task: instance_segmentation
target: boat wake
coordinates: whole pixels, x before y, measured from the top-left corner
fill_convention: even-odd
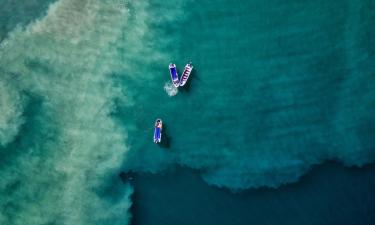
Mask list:
[[[172,83],[168,82],[166,82],[164,86],[164,89],[169,96],[171,97],[177,95],[178,91],[178,88],[173,85]]]

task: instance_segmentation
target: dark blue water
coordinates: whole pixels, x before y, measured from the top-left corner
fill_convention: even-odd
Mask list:
[[[284,186],[277,189],[270,189],[266,188],[254,189],[239,193],[233,193],[227,190],[209,186],[192,170],[180,168],[162,175],[140,174],[136,175],[134,180],[135,190],[133,200],[134,204],[132,210],[134,216],[132,225],[173,225],[177,224],[182,225],[252,225],[344,225],[370,225],[375,224],[375,165],[368,166],[362,169],[354,168],[347,168],[335,163],[329,163],[314,168],[310,173],[303,177],[300,182]]]

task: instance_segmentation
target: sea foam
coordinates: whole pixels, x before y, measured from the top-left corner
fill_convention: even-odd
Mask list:
[[[174,86],[171,82],[166,82],[164,86],[164,89],[169,96],[171,97],[177,95],[178,91],[178,88]]]

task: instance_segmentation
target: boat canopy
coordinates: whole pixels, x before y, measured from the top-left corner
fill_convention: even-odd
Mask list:
[[[175,67],[171,67],[173,68],[170,68],[173,81],[174,80],[178,80],[177,71]]]

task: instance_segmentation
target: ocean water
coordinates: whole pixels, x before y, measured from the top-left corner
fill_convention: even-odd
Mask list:
[[[119,107],[119,118],[126,118],[133,128],[129,132],[128,143],[132,146],[125,167],[138,171],[158,171],[176,163],[191,168],[199,169],[203,177],[208,183],[235,189],[264,186],[276,187],[284,183],[295,181],[313,165],[329,160],[337,160],[347,165],[361,165],[373,161],[375,156],[375,99],[374,34],[374,1],[340,1],[311,1],[307,2],[285,1],[271,1],[266,4],[262,1],[223,1],[214,2],[204,1],[198,4],[190,3],[186,7],[186,18],[180,22],[163,23],[155,22],[155,29],[164,30],[173,41],[160,45],[177,51],[169,55],[181,70],[188,60],[192,60],[196,68],[187,87],[180,90],[176,96],[169,97],[161,87],[168,78],[165,74],[165,67],[153,70],[155,82],[139,88],[133,99],[138,103],[131,107]],[[150,120],[160,116],[166,125],[167,149],[160,148],[149,141],[152,134]],[[159,4],[151,4],[157,13],[153,17],[162,14]]]
[[[239,1],[219,0],[214,2],[189,0],[179,1],[81,0],[30,1],[26,4],[5,0],[0,0],[0,187],[0,224],[67,224],[130,224],[133,187],[140,189],[152,188],[154,180],[133,184],[119,177],[120,172],[163,173],[173,169],[175,165],[195,169],[197,175],[214,188],[194,193],[222,195],[221,204],[231,200],[228,193],[219,191],[221,187],[234,191],[259,190],[258,202],[262,201],[262,188],[275,188],[275,192],[264,199],[272,205],[272,196],[277,195],[278,187],[297,182],[314,165],[333,160],[348,166],[362,166],[374,162],[375,156],[375,15],[375,2],[370,0],[322,1]],[[175,61],[180,71],[190,59],[195,68],[186,87],[176,90],[171,87],[167,64]],[[163,144],[155,145],[152,141],[153,125],[156,118],[162,118],[164,123]],[[339,174],[344,178],[349,170],[326,167],[318,173]],[[364,188],[373,187],[368,172],[357,169],[355,175],[363,176]],[[357,217],[373,213],[372,195],[369,195],[369,208],[352,215]],[[296,196],[310,187],[295,185]],[[314,179],[314,190],[323,185],[324,179]],[[290,190],[283,200],[293,202],[294,192]],[[178,180],[171,175],[165,184],[172,184]],[[336,185],[351,185],[343,179],[338,179]],[[148,206],[157,207],[159,202],[147,203]],[[180,188],[176,190],[177,198],[184,190]],[[321,197],[330,202],[329,193]],[[371,220],[362,220],[361,224],[371,224]],[[180,175],[190,177],[189,172]],[[198,185],[195,177],[191,182]],[[353,189],[346,189],[354,195]]]

